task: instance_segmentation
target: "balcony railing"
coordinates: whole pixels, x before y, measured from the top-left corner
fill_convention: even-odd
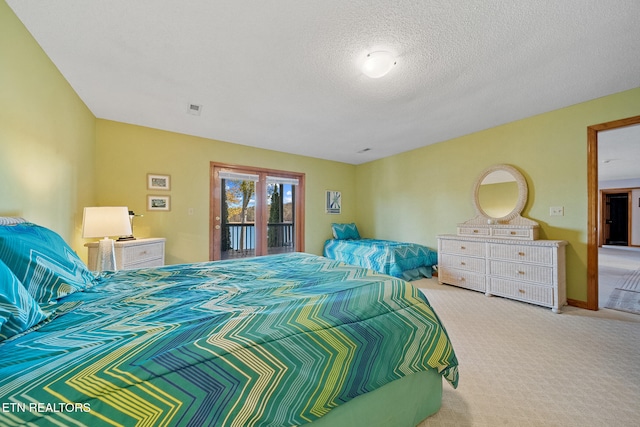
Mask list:
[[[221,255],[222,259],[248,257],[255,256],[255,223],[227,223],[222,225],[222,246]],[[268,253],[271,254],[295,251],[294,238],[293,223],[268,223],[267,238]]]

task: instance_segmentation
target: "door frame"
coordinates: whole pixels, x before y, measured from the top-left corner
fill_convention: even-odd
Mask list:
[[[598,243],[599,227],[598,218],[599,214],[598,203],[599,198],[598,181],[598,132],[638,124],[640,124],[640,115],[627,118],[598,124],[587,127],[587,189],[588,193],[587,244],[587,302],[572,300],[571,305],[592,310],[598,310],[599,303],[598,298]]]
[[[266,175],[298,179],[296,194],[294,231],[295,237],[295,252],[304,252],[305,248],[304,232],[305,228],[305,177],[304,173],[222,163],[210,162],[210,190],[209,241],[209,260],[220,259],[220,247],[214,239],[216,225],[220,226],[220,220],[216,213],[221,211],[221,193],[220,180],[215,177],[216,169],[223,169],[232,171],[257,174],[260,178],[255,187],[256,197],[256,203],[264,203],[266,196]],[[256,252],[260,244],[260,253],[267,254],[267,240],[260,238],[259,230],[265,229],[268,221],[268,212],[263,212],[263,215],[256,215],[255,221],[256,233]]]

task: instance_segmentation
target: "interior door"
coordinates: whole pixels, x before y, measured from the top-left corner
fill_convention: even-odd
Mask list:
[[[604,239],[606,245],[628,246],[629,242],[629,193],[606,193],[604,199]]]

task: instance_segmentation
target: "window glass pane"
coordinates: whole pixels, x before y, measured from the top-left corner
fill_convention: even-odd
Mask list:
[[[295,198],[295,185],[280,183],[269,183],[267,186],[268,220],[267,229],[267,242],[268,254],[291,252],[295,250],[294,204]],[[277,178],[270,181],[276,182]]]

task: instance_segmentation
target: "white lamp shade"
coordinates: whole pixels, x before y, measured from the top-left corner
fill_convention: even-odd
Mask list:
[[[88,238],[118,236],[128,236],[132,234],[132,230],[131,225],[128,208],[126,207],[85,207],[83,217],[83,237]]]
[[[381,51],[369,53],[362,67],[362,72],[370,78],[380,78],[388,73],[396,63],[395,59],[390,52]]]

